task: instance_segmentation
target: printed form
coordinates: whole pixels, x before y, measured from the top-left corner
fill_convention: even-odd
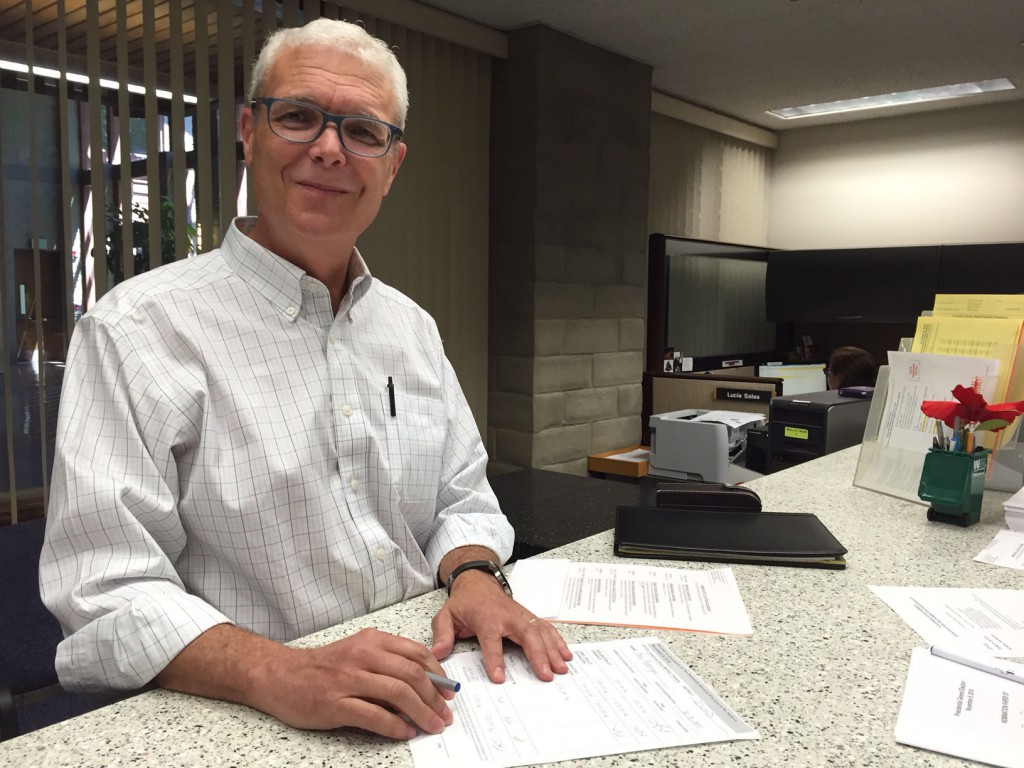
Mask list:
[[[539,617],[561,622],[697,631],[725,634],[751,635],[753,630],[731,567],[702,570],[632,564],[580,563],[564,559],[529,559],[518,561],[510,577],[511,585],[517,601]]]
[[[951,645],[981,654],[1002,657],[1024,657],[1024,590],[997,589],[896,587],[870,586],[869,588],[930,645]]]
[[[487,679],[480,652],[455,654],[443,663],[446,675],[460,681],[463,687],[450,704],[455,721],[439,735],[420,734],[409,742],[416,768],[447,768],[453,764],[500,768],[703,743],[761,738],[755,729],[750,727],[656,637],[570,645],[574,657],[568,672],[547,683],[537,680],[520,649],[505,654],[506,682],[498,686]]]
[[[998,531],[993,541],[974,559],[977,561],[1018,570],[1024,570],[1024,532],[1007,530]]]
[[[1024,768],[1024,683],[933,655],[926,648],[913,649],[902,702],[895,730],[895,740],[900,743],[1007,768]]]
[[[920,409],[923,400],[952,400],[951,392],[957,384],[970,383],[976,376],[982,382],[981,392],[988,402],[994,402],[994,393],[1000,368],[999,360],[970,357],[954,357],[938,354],[910,353],[889,351],[888,356],[890,370],[877,441],[864,441],[856,485],[922,504],[918,491],[924,459],[936,434],[934,420],[924,416]]]

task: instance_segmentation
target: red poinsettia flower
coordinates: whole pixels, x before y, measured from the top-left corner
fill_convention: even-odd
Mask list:
[[[999,431],[1013,422],[1017,416],[1024,412],[1024,401],[1010,402],[993,405],[988,405],[980,393],[969,387],[958,385],[951,392],[958,402],[942,401],[924,401],[920,408],[926,416],[940,420],[951,428],[956,428],[956,419],[960,418],[962,428],[974,424],[976,430]]]

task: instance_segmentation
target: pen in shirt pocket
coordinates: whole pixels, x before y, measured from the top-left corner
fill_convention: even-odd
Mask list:
[[[388,376],[387,382],[387,386],[390,410],[390,415],[395,418],[397,414],[396,409],[395,389],[392,376]]]

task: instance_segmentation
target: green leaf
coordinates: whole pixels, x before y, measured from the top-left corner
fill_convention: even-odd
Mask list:
[[[1000,419],[992,419],[980,423],[975,427],[975,431],[993,431],[1002,429],[1008,426],[1012,422]]]

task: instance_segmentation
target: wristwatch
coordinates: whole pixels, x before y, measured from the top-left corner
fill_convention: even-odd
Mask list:
[[[505,592],[511,597],[512,595],[512,590],[504,574],[496,563],[486,560],[477,560],[463,563],[454,568],[449,574],[447,582],[447,586],[449,597],[455,579],[461,574],[469,570],[482,570],[491,573],[497,580]]]

